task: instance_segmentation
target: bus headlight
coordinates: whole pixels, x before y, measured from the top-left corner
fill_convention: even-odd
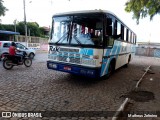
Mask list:
[[[52,68],[55,68],[56,70],[57,66],[56,64],[52,64]]]
[[[56,69],[57,67],[57,65],[55,64],[50,63],[49,66],[51,68],[52,68]]]
[[[89,70],[88,69],[87,74],[92,75],[94,74],[94,72]]]

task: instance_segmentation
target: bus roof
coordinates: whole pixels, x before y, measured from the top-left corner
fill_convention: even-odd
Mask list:
[[[20,33],[19,32],[15,32],[11,31],[0,30],[0,34],[4,34],[13,35],[19,35]]]
[[[78,14],[91,13],[109,13],[115,16],[116,16],[116,15],[109,11],[105,10],[98,9],[100,10],[94,9],[96,10],[87,10],[75,11],[65,12],[61,13],[57,13],[52,16],[60,16],[65,15]]]
[[[68,12],[58,13],[54,14],[53,17],[63,16],[68,15],[80,14],[91,13],[108,13],[112,15],[116,18],[124,25],[129,29],[135,34],[126,24],[113,13],[107,10],[103,10],[99,9],[100,10],[94,9],[96,10],[87,10],[73,11]]]

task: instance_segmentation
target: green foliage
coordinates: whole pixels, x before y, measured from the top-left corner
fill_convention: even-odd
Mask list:
[[[45,34],[45,29],[43,27],[39,27],[39,24],[35,22],[27,22],[27,30],[28,36],[30,32],[30,36],[41,37],[46,37]],[[25,31],[24,22],[18,22],[16,26],[16,31],[20,33],[20,35],[25,35]],[[15,30],[15,26],[13,25],[9,25],[11,24],[7,25],[0,24],[0,30],[14,31]]]
[[[126,5],[125,10],[127,12],[133,12],[133,19],[136,19],[137,20],[137,24],[139,23],[139,19],[142,18],[144,18],[148,16],[149,14],[150,18],[151,21],[156,14],[160,14],[160,0],[130,0],[124,5]]]
[[[2,16],[4,16],[6,11],[9,10],[3,5],[3,1],[1,0],[0,1],[0,16],[4,15]]]
[[[28,33],[30,30],[30,36],[36,36],[40,37],[40,32],[38,23],[34,22],[29,22],[27,23]]]
[[[0,24],[0,30],[3,30],[14,31],[14,25],[8,24],[10,25],[6,25]]]
[[[17,26],[16,24],[17,32],[21,33],[19,34],[21,35],[25,35],[25,31],[24,22],[18,22]]]
[[[45,35],[45,29],[42,27],[39,28],[40,32],[40,37],[43,37],[44,39]]]

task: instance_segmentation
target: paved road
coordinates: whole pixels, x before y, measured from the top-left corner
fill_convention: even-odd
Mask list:
[[[47,69],[46,65],[47,53],[37,54],[33,62],[33,65],[29,68],[22,66],[15,67],[11,70],[6,70],[2,67],[2,63],[0,61],[0,111],[116,111],[124,100],[124,95],[133,90],[136,84],[137,80],[141,77],[144,72],[143,69],[151,64],[154,66],[153,69],[158,69],[159,71],[156,72],[156,74],[152,74],[152,77],[155,80],[151,82],[156,86],[160,79],[159,73],[160,66],[156,66],[160,61],[157,59],[142,57],[136,57],[130,64],[128,68],[121,68],[115,72],[115,74],[106,80],[96,81],[92,79],[68,74]],[[153,107],[159,105],[160,105],[159,90],[157,85],[155,95],[155,100],[148,103],[155,106],[149,106],[157,110],[159,107]],[[80,117],[78,118],[74,117],[69,119],[88,119],[108,119],[103,117],[91,117],[93,118],[85,117]],[[137,108],[141,103],[136,104],[133,108],[133,110],[137,110]],[[50,119],[68,119],[65,117],[59,118],[51,117]],[[153,91],[154,87],[152,86],[149,90]],[[49,119],[49,118],[44,117],[40,119]],[[149,76],[144,79],[150,78],[151,76]],[[22,119],[29,119],[27,118],[19,118]],[[146,110],[148,108],[142,107]]]

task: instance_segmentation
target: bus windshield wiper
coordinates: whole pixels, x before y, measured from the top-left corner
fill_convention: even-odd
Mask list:
[[[66,32],[57,42],[54,43],[57,44],[60,42],[60,41],[63,42],[67,36],[65,36],[69,34],[67,33],[70,31]],[[62,40],[63,41],[61,41],[61,40]]]
[[[79,39],[75,36],[72,37],[76,40],[76,41],[78,44],[82,46],[82,44]]]

